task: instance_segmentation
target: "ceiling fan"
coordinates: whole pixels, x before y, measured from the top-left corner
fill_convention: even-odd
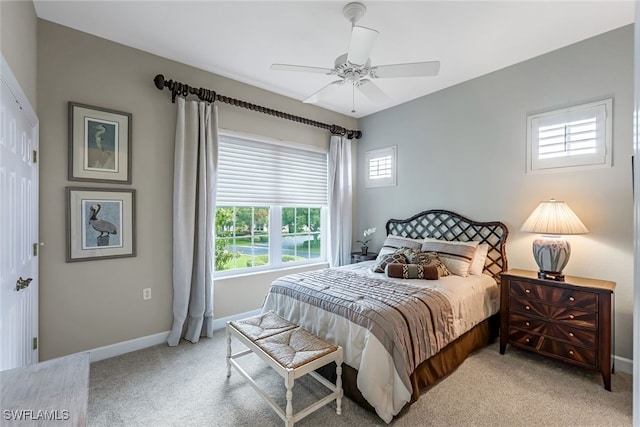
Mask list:
[[[337,57],[333,68],[326,68],[285,64],[273,64],[269,67],[273,70],[318,73],[328,75],[336,75],[338,79],[321,88],[303,101],[305,103],[316,103],[322,98],[328,96],[332,88],[347,83],[352,85],[354,104],[351,112],[355,112],[355,93],[356,89],[375,104],[383,104],[391,100],[378,86],[373,83],[372,79],[385,78],[415,77],[434,76],[438,74],[441,62],[435,61],[372,66],[369,57],[379,31],[354,24],[365,15],[366,8],[362,3],[352,2],[344,6],[343,14],[352,24],[351,38],[348,52]]]

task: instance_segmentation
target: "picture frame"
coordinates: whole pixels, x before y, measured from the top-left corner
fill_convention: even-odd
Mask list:
[[[122,189],[71,187],[66,187],[66,262],[119,258],[136,256],[136,248],[135,217],[136,213],[135,202],[136,191],[132,189]]]
[[[68,108],[69,132],[68,179],[72,181],[84,181],[127,184],[131,184],[131,170],[132,160],[131,156],[132,114],[73,102],[68,102]]]

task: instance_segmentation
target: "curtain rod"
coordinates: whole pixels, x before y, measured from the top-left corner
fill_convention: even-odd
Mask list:
[[[293,115],[225,96],[216,93],[215,91],[203,88],[196,88],[184,83],[178,82],[171,79],[166,81],[162,74],[157,74],[154,79],[155,86],[160,90],[167,88],[172,92],[172,102],[175,102],[176,94],[185,97],[190,94],[197,95],[200,100],[210,102],[219,101],[228,104],[270,115],[280,118],[328,130],[331,134],[345,136],[350,139],[360,139],[363,133],[358,130],[349,130],[341,126],[333,124],[328,124],[316,121],[303,117]]]

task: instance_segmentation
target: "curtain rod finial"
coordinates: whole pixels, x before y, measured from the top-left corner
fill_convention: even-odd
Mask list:
[[[154,81],[156,87],[161,90],[164,88],[165,84],[165,80],[163,75],[161,74],[159,74],[155,76]]]

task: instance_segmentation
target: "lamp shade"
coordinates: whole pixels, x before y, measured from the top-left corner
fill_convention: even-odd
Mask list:
[[[521,227],[521,231],[542,234],[534,241],[532,246],[534,258],[539,268],[538,278],[562,281],[565,277],[562,272],[570,257],[571,251],[571,245],[560,235],[575,234],[584,234],[589,231],[566,203],[552,199],[548,201],[541,202]]]
[[[521,231],[541,234],[546,235],[564,235],[585,234],[589,231],[577,216],[565,202],[552,199],[548,201],[541,202],[538,206],[522,225]]]

